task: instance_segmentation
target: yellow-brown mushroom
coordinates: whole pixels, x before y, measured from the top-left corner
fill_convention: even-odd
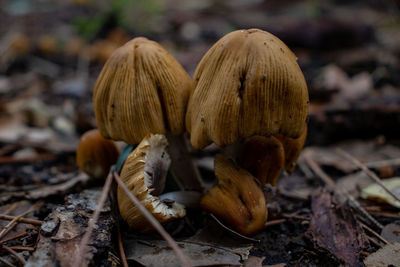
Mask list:
[[[99,129],[104,137],[116,140],[122,140],[131,145],[137,144],[149,133],[158,134],[164,134],[168,132],[177,135],[184,133],[184,117],[188,98],[193,85],[192,80],[178,62],[160,45],[143,37],[139,37],[132,40],[116,50],[107,61],[96,82],[93,95],[95,114]]]
[[[178,62],[159,44],[142,37],[138,37],[130,41],[115,51],[107,61],[96,82],[93,95],[94,106],[97,123],[102,135],[107,138],[124,141],[129,144],[136,145],[148,134],[166,134],[169,142],[170,154],[173,160],[171,170],[178,184],[182,189],[203,191],[202,181],[190,158],[183,135],[185,130],[184,119],[189,94],[193,89],[193,81]]]
[[[306,132],[306,122],[309,102],[307,86],[301,70],[297,63],[297,58],[283,42],[270,33],[257,29],[235,31],[228,34],[215,43],[201,60],[194,73],[195,88],[190,97],[186,117],[186,125],[192,145],[197,149],[201,149],[213,142],[224,149],[225,153],[240,167],[248,169],[253,175],[257,177],[263,186],[267,183],[275,184],[283,167],[291,170],[300,150],[304,143]],[[221,217],[241,232],[247,234],[241,229],[237,228],[237,215],[228,211],[216,201],[214,208],[206,208]],[[208,195],[220,194],[221,188],[217,186],[212,188]],[[234,195],[223,194],[225,201],[220,196],[222,204],[228,202],[230,197],[233,201]],[[258,210],[257,216],[262,217],[265,211]],[[264,196],[256,194],[259,198],[264,200]],[[251,187],[256,191],[261,189],[257,187]]]
[[[200,149],[213,142],[222,147],[247,143],[249,147],[244,149],[249,156],[254,152],[260,156],[255,160],[263,162],[264,166],[256,166],[247,159],[238,159],[238,154],[232,156],[240,166],[259,170],[253,172],[260,180],[275,183],[280,171],[284,166],[282,162],[282,145],[285,152],[285,164],[288,170],[292,170],[299,151],[304,143],[306,132],[306,121],[309,103],[307,86],[302,72],[297,63],[297,58],[283,42],[270,33],[256,29],[234,31],[226,35],[213,45],[200,62],[194,74],[195,82],[195,88],[190,97],[186,119],[186,126],[191,136],[191,142],[194,147]],[[266,146],[267,141],[271,154],[262,156],[257,146]],[[288,147],[289,139],[299,143],[295,153]],[[270,177],[260,177],[257,173],[270,173]],[[256,136],[262,136],[270,139],[257,138],[252,140]],[[266,166],[268,160],[270,165]]]
[[[84,133],[80,139],[77,149],[76,156],[77,163],[80,169],[86,173],[90,176],[98,179],[105,178],[107,175],[111,166],[116,163],[119,153],[117,148],[113,141],[104,139],[101,135],[98,129],[94,129]]]

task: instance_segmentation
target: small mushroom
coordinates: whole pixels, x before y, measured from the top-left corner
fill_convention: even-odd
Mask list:
[[[116,162],[119,154],[118,150],[116,146],[113,141],[103,138],[98,129],[94,129],[88,131],[81,136],[77,149],[76,156],[77,163],[80,169],[86,173],[90,176],[99,179],[104,179],[107,175],[111,166]]]
[[[170,158],[167,152],[168,141],[164,135],[156,134],[154,135],[150,134],[144,138],[135,150],[130,153],[121,171],[120,177],[129,189],[156,219],[162,224],[175,219],[183,217],[186,213],[183,206],[175,202],[167,201],[161,201],[158,197],[164,189],[166,176],[171,162]],[[151,232],[153,229],[146,219],[123,191],[119,187],[117,193],[119,210],[122,217],[130,227],[141,232]]]
[[[254,177],[250,173],[244,169],[237,169],[232,162],[221,154],[217,154],[215,158],[214,167],[216,176],[219,184],[211,188],[207,194],[203,196],[200,203],[202,208],[218,216],[240,233],[248,236],[253,235],[262,229],[267,218],[267,212],[266,203],[263,192],[256,182]]]
[[[277,144],[286,138],[304,142],[305,135],[309,101],[307,86],[302,72],[297,63],[297,58],[283,42],[270,33],[257,29],[235,31],[226,35],[210,48],[197,67],[194,75],[195,83],[195,88],[190,97],[186,118],[186,126],[191,135],[190,139],[193,146],[200,149],[213,142],[221,147],[236,146],[239,142],[242,146],[246,139],[249,146],[247,155],[258,149],[258,154],[263,153],[257,146],[269,146],[272,154],[257,157],[259,162],[271,161],[270,170],[260,172],[269,173],[273,176],[260,178],[263,182],[270,181],[275,184],[277,172],[283,168],[282,159],[282,145],[285,152],[285,159],[286,165],[293,161],[289,157],[295,159],[297,155],[290,156],[288,146]],[[241,155],[237,153],[231,157],[240,165],[248,166],[249,162],[237,158]],[[254,162],[249,168],[260,171],[262,167],[257,167]],[[269,137],[268,141],[261,138],[251,140],[255,136]]]
[[[130,41],[115,51],[107,61],[97,80],[94,90],[93,97],[94,106],[97,123],[102,135],[107,138],[124,141],[131,145],[137,145],[147,134],[166,134],[168,139],[170,154],[172,158],[171,170],[179,185],[183,189],[190,189],[202,191],[203,187],[200,177],[191,160],[183,135],[185,130],[184,119],[188,98],[193,86],[192,80],[179,63],[159,44],[142,37],[138,37]]]

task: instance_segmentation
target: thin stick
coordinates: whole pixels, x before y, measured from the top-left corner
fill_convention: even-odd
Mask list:
[[[41,200],[33,205],[26,211],[20,215],[11,220],[3,229],[0,233],[0,240],[12,230],[17,223],[17,221],[21,219],[24,215],[25,216],[33,211],[37,208],[37,206],[41,205],[42,204]]]
[[[264,224],[264,227],[268,227],[283,223],[289,221],[286,219],[276,219],[278,220],[268,221]]]
[[[27,233],[26,229],[22,230],[21,232],[17,233],[10,237],[4,239],[0,241],[0,244],[2,244],[11,240],[13,240],[20,237],[25,236]]]
[[[31,224],[37,226],[41,226],[43,222],[39,220],[24,218],[21,217],[19,218],[15,216],[5,215],[0,214],[0,219],[5,220],[12,220],[16,219],[16,221],[22,223]]]
[[[328,176],[312,158],[309,151],[309,153],[304,153],[304,157],[307,163],[317,176],[319,177],[328,185],[329,189],[335,192],[340,196],[348,200],[352,207],[359,211],[364,216],[377,227],[380,229],[383,229],[383,225],[381,224],[368,213],[360,204],[355,198],[346,191],[339,190],[336,186],[335,182]]]
[[[384,247],[381,245],[383,244],[381,244],[377,241],[371,237],[369,236],[367,236],[367,239],[376,246],[380,248]]]
[[[88,243],[94,227],[98,220],[100,213],[105,202],[111,185],[112,180],[112,176],[111,171],[108,175],[104,185],[95,210],[92,217],[89,221],[88,226],[84,235],[81,240],[78,251],[71,266],[80,267],[82,263],[83,258],[86,254],[88,247],[87,245]]]
[[[17,266],[0,257],[0,261],[4,264],[10,267],[17,267]]]
[[[127,261],[123,245],[122,240],[120,228],[119,222],[117,226],[118,234],[118,245],[120,253],[120,257],[122,262],[123,267],[127,267],[129,266]]]
[[[376,237],[386,244],[389,244],[389,242],[379,234],[372,229],[366,225],[364,223],[360,222],[361,226],[365,229],[367,230],[371,233]]]
[[[9,252],[10,253],[23,265],[27,264],[26,263],[25,259],[23,258],[16,252],[12,249],[6,246],[2,245],[2,248]]]
[[[366,166],[370,168],[377,168],[387,166],[396,166],[400,165],[400,158],[394,158],[396,159],[392,159],[376,161],[366,162],[365,165]]]
[[[132,202],[139,210],[153,227],[157,230],[160,235],[165,239],[168,244],[174,251],[176,255],[182,266],[189,267],[187,266],[192,266],[188,258],[184,255],[182,251],[177,244],[173,239],[164,229],[161,225],[154,217],[142,204],[129,190],[119,176],[114,170],[112,173],[114,178],[118,184],[121,189],[125,192]]]
[[[353,164],[359,168],[364,172],[378,184],[390,195],[395,199],[398,201],[400,201],[400,196],[398,196],[391,191],[381,180],[377,175],[370,170],[362,163],[357,159],[348,153],[343,150],[338,148],[337,151],[340,154],[344,157],[351,161]]]

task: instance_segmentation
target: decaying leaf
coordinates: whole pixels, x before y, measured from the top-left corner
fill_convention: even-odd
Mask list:
[[[400,223],[390,223],[392,224],[388,224],[382,229],[381,236],[386,240],[393,243],[396,242],[400,243]]]
[[[355,219],[350,206],[346,205],[338,206],[334,198],[330,193],[320,189],[313,193],[312,202],[312,208],[313,216],[310,224],[309,233],[317,248],[323,248],[331,253],[340,261],[349,266],[361,266],[359,259],[359,253],[366,244],[362,228],[360,227]]]
[[[183,252],[190,260],[193,266],[219,266],[223,265],[236,266],[241,266],[242,262],[248,258],[252,244],[230,236],[227,232],[218,227],[215,222],[209,221],[209,223],[195,235],[179,242],[177,242]],[[142,264],[145,266],[179,266],[179,263],[174,253],[170,248],[165,241],[159,240],[139,240],[136,238],[132,240],[124,239],[124,245],[127,258],[130,261]]]
[[[378,202],[382,202],[387,203],[395,207],[400,208],[400,201],[395,200],[392,196],[387,193],[381,186],[375,183],[363,189],[360,196],[366,199],[374,200]],[[392,178],[383,180],[382,181],[393,193],[400,196],[400,177],[396,177]]]
[[[400,260],[400,243],[397,242],[393,244],[389,244],[380,249],[376,252],[370,255],[364,260],[364,264],[368,267],[394,266],[399,266]]]

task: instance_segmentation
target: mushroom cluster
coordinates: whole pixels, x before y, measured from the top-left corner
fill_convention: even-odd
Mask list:
[[[224,154],[218,154],[215,158],[215,173],[219,184],[210,189],[201,199],[201,207],[215,214],[242,234],[249,235],[255,234],[262,228],[267,217],[267,210],[262,187],[268,183],[275,184],[282,170],[292,172],[306,137],[306,120],[308,112],[308,93],[306,83],[295,56],[285,44],[272,34],[256,29],[234,31],[226,35],[211,47],[197,67],[192,80],[179,63],[160,45],[145,38],[135,38],[116,50],[106,63],[96,83],[93,96],[95,112],[99,130],[104,137],[125,142],[132,145],[141,143],[129,156],[121,172],[121,177],[134,194],[138,197],[161,223],[186,215],[183,207],[176,203],[164,203],[156,197],[162,192],[169,164],[179,186],[183,189],[203,190],[202,180],[190,159],[183,135],[186,129],[190,134],[190,142],[195,149],[202,149],[213,142],[222,148]],[[120,213],[130,226],[141,231],[151,231],[144,225],[144,219],[120,189],[118,195]]]

